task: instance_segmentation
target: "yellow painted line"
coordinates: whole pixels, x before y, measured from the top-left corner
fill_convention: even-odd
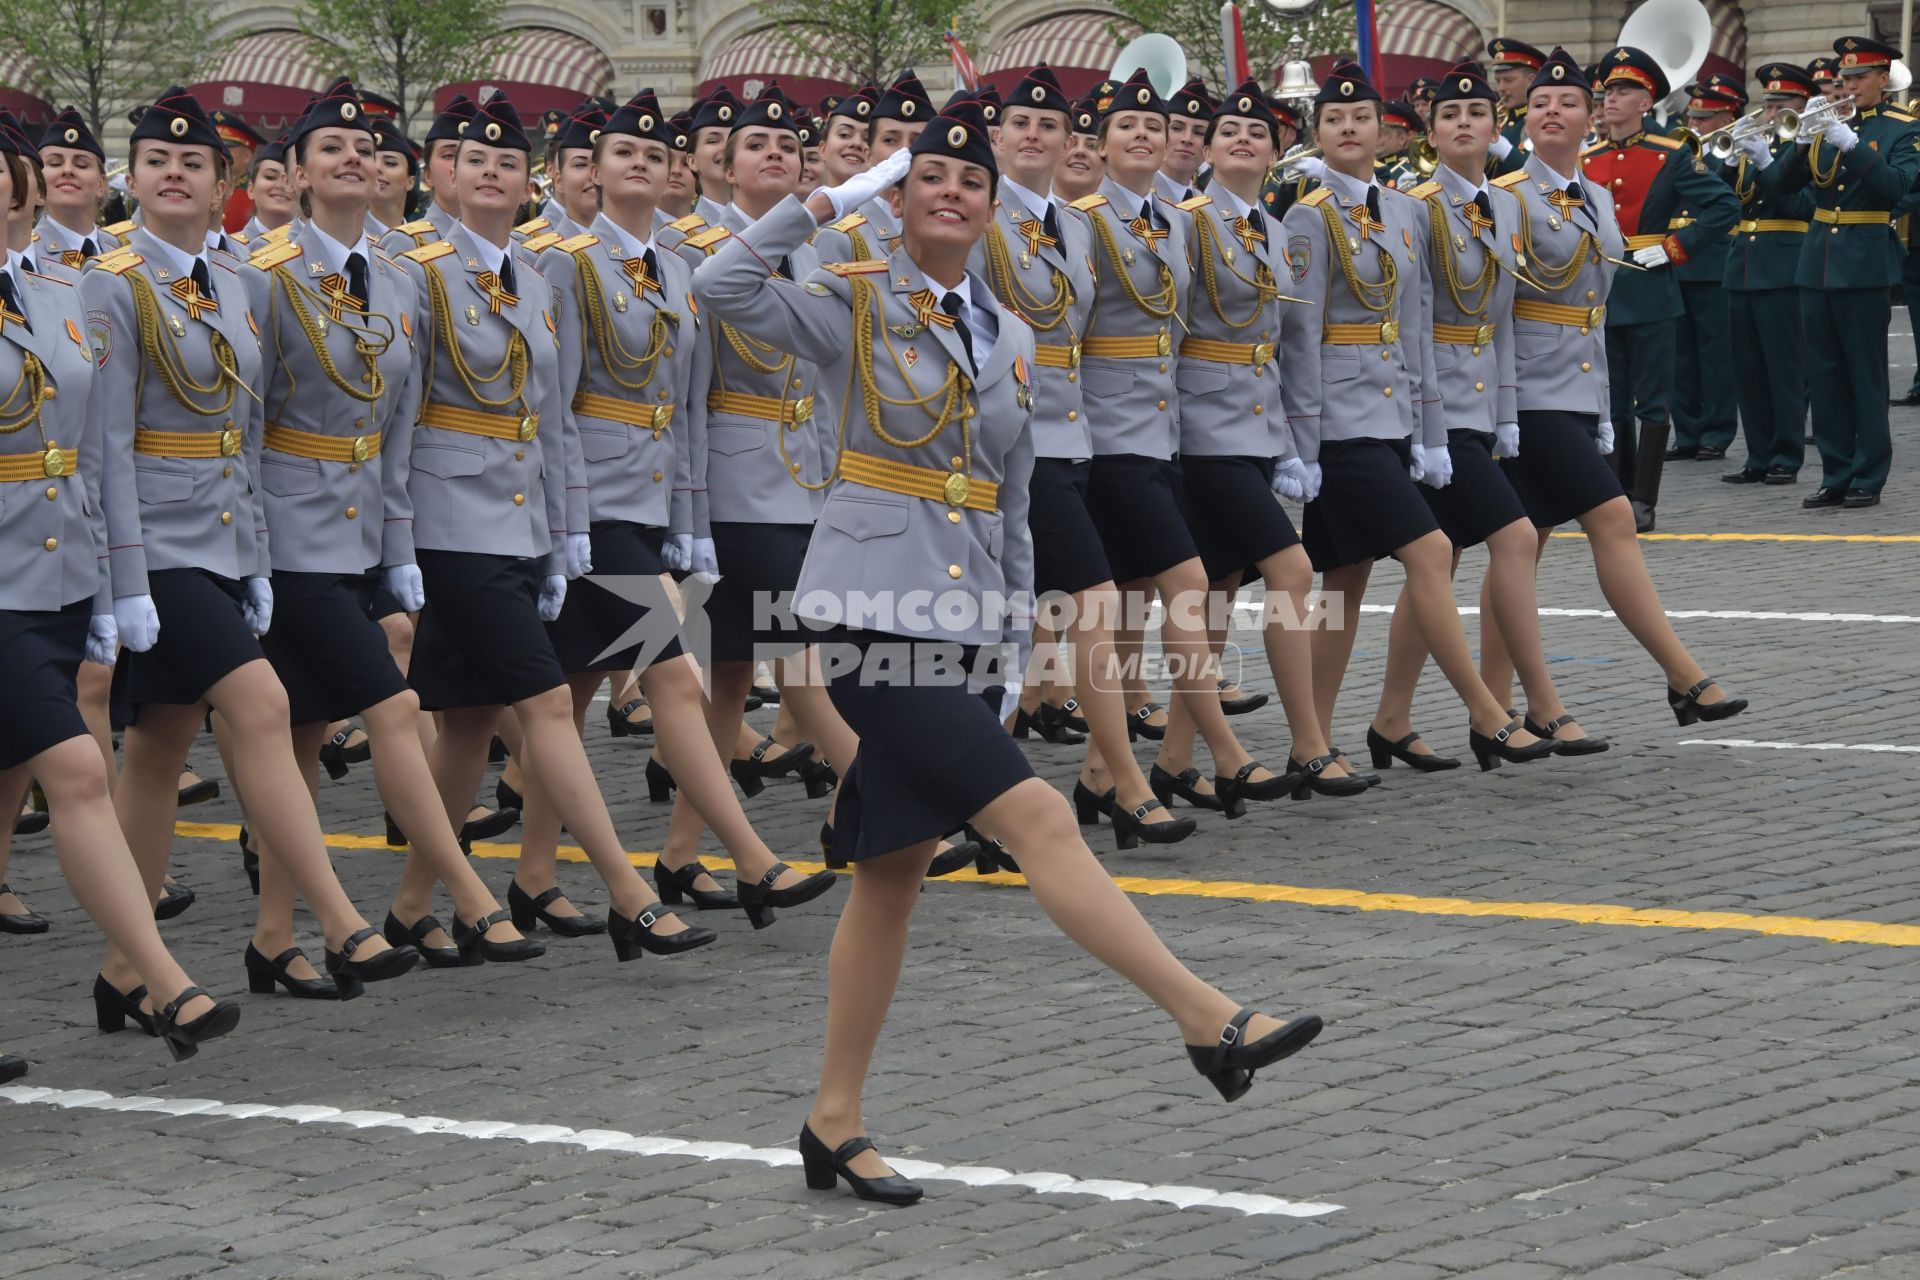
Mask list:
[[[1816,543],[1868,543],[1899,544],[1920,543],[1920,535],[1824,534],[1748,533],[1731,532],[1719,533],[1655,533],[1638,534],[1641,541]],[[1588,536],[1582,531],[1553,532],[1551,538],[1584,539]]]
[[[1184,896],[1439,916],[1501,917],[1607,926],[1743,931],[1773,936],[1901,947],[1920,947],[1920,925],[1779,915],[1632,907],[1616,904],[1479,900],[1239,881],[1212,881],[1116,876],[1113,882],[1125,892],[1143,896]],[[180,822],[175,832],[183,838],[231,841],[238,838],[237,825]],[[390,851],[383,837],[327,833],[329,848]],[[940,882],[1025,886],[1024,876],[1007,872],[983,876],[966,869]],[[518,858],[518,844],[476,843],[473,856],[491,859]],[[653,851],[628,852],[629,862],[642,867],[653,867],[659,855]],[[562,861],[587,862],[583,850],[562,844],[557,853]],[[788,865],[807,873],[824,869],[823,863],[787,858]],[[703,865],[716,870],[734,869],[728,859],[702,855]]]

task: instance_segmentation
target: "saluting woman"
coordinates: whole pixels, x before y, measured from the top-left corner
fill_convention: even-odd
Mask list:
[[[77,674],[83,658],[111,666],[117,643],[104,502],[109,490],[106,418],[93,412],[95,368],[81,296],[73,284],[27,271],[22,255],[9,247],[0,266],[0,536],[20,553],[0,583],[0,780],[0,795],[17,796],[37,778],[53,815],[52,840],[64,875],[76,898],[123,958],[122,972],[139,984],[125,999],[150,999],[158,1018],[143,1013],[176,1059],[193,1055],[198,1043],[235,1029],[241,1011],[232,1002],[216,1002],[197,986],[168,952],[155,927],[153,905],[115,816],[105,766],[77,706]],[[0,109],[0,211],[25,202],[37,162],[10,114]],[[119,1015],[121,992],[96,979],[102,1030]],[[122,466],[111,481],[123,511],[133,503],[130,470]],[[25,1073],[24,1061],[0,1057],[0,1081]]]
[[[729,243],[696,274],[696,291],[712,312],[760,340],[817,362],[830,382],[855,386],[835,473],[800,581],[800,609],[810,620],[842,627],[831,657],[833,697],[862,743],[842,782],[838,843],[855,864],[854,885],[830,953],[827,1042],[819,1091],[799,1140],[808,1186],[826,1190],[844,1178],[859,1196],[896,1204],[917,1201],[922,1189],[889,1169],[866,1135],[861,1090],[904,960],[908,922],[938,837],[969,822],[1017,853],[1036,897],[1065,933],[1137,985],[1177,1021],[1195,1064],[1230,1100],[1246,1092],[1253,1071],[1302,1049],[1321,1029],[1311,1014],[1283,1024],[1235,1004],[1180,965],[1091,855],[1061,797],[1035,775],[1000,721],[1016,701],[1031,617],[1033,550],[1027,523],[1033,335],[965,266],[991,218],[997,169],[977,102],[951,104],[906,151],[803,205],[790,198]],[[772,274],[837,209],[885,190],[902,231],[885,261],[834,265],[797,285]],[[1005,689],[969,693],[968,678],[991,679],[990,656],[1012,650]],[[937,604],[921,612],[903,601],[910,592],[932,592]]]
[[[1379,132],[1379,94],[1355,63],[1334,66],[1315,98],[1315,123],[1325,159],[1298,165],[1323,183],[1288,210],[1282,222],[1293,292],[1316,305],[1289,307],[1283,314],[1281,385],[1294,444],[1305,469],[1304,543],[1326,590],[1345,602],[1341,626],[1316,629],[1312,637],[1315,702],[1330,741],[1332,709],[1352,651],[1361,606],[1375,558],[1392,554],[1406,570],[1406,597],[1416,625],[1470,715],[1469,745],[1485,769],[1501,759],[1526,763],[1554,750],[1525,731],[1479,680],[1451,592],[1451,546],[1415,483],[1444,488],[1452,474],[1444,414],[1433,372],[1430,288],[1424,258],[1426,206],[1375,181],[1373,163]]]
[[[1495,135],[1496,94],[1473,62],[1449,71],[1436,92],[1431,134],[1441,162],[1433,179],[1409,191],[1425,202],[1426,248],[1433,308],[1433,356],[1448,436],[1453,479],[1444,487],[1419,489],[1453,546],[1454,571],[1463,548],[1486,542],[1490,559],[1480,595],[1483,634],[1495,632],[1519,665],[1528,700],[1524,729],[1538,738],[1554,740],[1558,755],[1587,755],[1607,750],[1607,740],[1588,736],[1567,712],[1549,674],[1540,639],[1535,584],[1537,540],[1522,503],[1492,455],[1515,457],[1519,451],[1514,364],[1513,304],[1519,227],[1519,201],[1486,181],[1488,153]],[[1388,768],[1396,758],[1427,772],[1452,768],[1459,762],[1428,749],[1411,726],[1412,698],[1428,653],[1403,592],[1391,623],[1383,694],[1366,738],[1375,768]]]
[[[1628,501],[1604,455],[1613,451],[1604,335],[1605,299],[1624,248],[1609,191],[1582,179],[1578,155],[1594,109],[1588,80],[1564,50],[1556,49],[1532,82],[1526,125],[1533,147],[1522,169],[1496,182],[1520,198],[1522,248],[1532,282],[1514,301],[1520,453],[1502,464],[1538,533],[1538,553],[1544,555],[1552,527],[1576,519],[1585,532],[1602,592],[1616,615],[1665,673],[1668,704],[1680,725],[1731,718],[1748,707],[1747,699],[1730,696],[1698,665],[1674,632],[1645,567]],[[1497,629],[1483,638],[1483,670],[1487,684],[1501,700],[1510,692],[1514,662]]]
[[[421,618],[409,678],[427,709],[442,711],[443,728],[433,747],[432,769],[449,825],[460,821],[478,787],[498,711],[508,707],[522,728],[525,769],[608,885],[613,907],[608,929],[618,960],[631,960],[644,951],[675,955],[715,940],[658,908],[660,903],[626,858],[575,728],[566,675],[543,624],[559,617],[572,578],[592,570],[585,469],[559,393],[559,358],[551,288],[528,253],[511,239],[514,214],[526,188],[531,148],[512,103],[498,95],[480,108],[458,143],[452,170],[461,215],[443,239],[402,255],[416,286],[414,338],[420,364],[421,401],[410,447],[387,458],[399,481],[387,487],[387,520],[400,526],[386,555],[388,588]],[[431,944],[433,870],[410,858],[388,934]]]
[[[708,365],[711,359],[691,290],[691,269],[676,255],[656,248],[654,212],[673,160],[672,130],[652,90],[643,90],[602,124],[592,145],[594,182],[603,204],[587,233],[557,242],[538,259],[555,289],[561,369],[559,402],[578,432],[589,491],[591,556],[596,574],[623,580],[573,589],[549,632],[571,689],[575,722],[580,728],[600,684],[644,661],[639,684],[654,714],[657,749],[688,801],[727,846],[744,885],[779,885],[783,878],[824,889],[833,878],[826,872],[803,881],[772,854],[747,821],[721,760],[734,741],[711,738],[697,673],[683,650],[664,583],[663,541],[671,533],[702,542],[710,537],[705,499]],[[561,823],[538,785],[530,785],[523,817],[524,839],[518,873],[509,894],[517,919],[530,924],[536,916],[561,933],[597,931],[572,909],[554,881],[554,856]],[[716,908],[740,905],[736,896],[723,893],[695,856],[678,862],[665,856],[655,866],[654,883],[664,902]]]
[[[290,735],[288,695],[256,638],[271,631],[273,612],[268,535],[260,485],[262,350],[241,277],[205,248],[206,213],[225,178],[222,144],[199,101],[176,87],[147,109],[132,132],[129,186],[144,211],[125,248],[95,262],[81,283],[99,371],[89,415],[99,422],[107,454],[106,492],[115,603],[133,719],[124,736],[124,769],[114,797],[122,825],[151,892],[158,897],[174,833],[178,775],[209,706],[227,721],[233,746],[231,775],[253,828],[281,863],[323,926],[326,970],[342,999],[358,995],[364,982],[397,977],[419,959],[411,947],[390,947],[359,914],[334,875]],[[127,958],[110,946],[97,996],[102,1026],[144,1019]]]

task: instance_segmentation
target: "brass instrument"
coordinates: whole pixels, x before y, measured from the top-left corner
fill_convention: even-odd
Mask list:
[[[1299,160],[1322,157],[1322,147],[1297,145],[1274,163],[1269,172],[1269,181],[1284,181],[1301,176],[1291,172],[1292,165]]]
[[[1440,163],[1437,151],[1428,135],[1422,134],[1413,138],[1406,151],[1408,163],[1419,177],[1424,180],[1432,178]]]
[[[1700,149],[1718,160],[1728,160],[1741,143],[1753,137],[1771,135],[1773,142],[1790,142],[1797,136],[1801,115],[1788,108],[1780,108],[1770,122],[1765,117],[1766,108],[1762,107],[1737,120],[1732,124],[1710,132],[1699,139]]]
[[[1812,104],[1798,114],[1795,141],[1802,144],[1810,143],[1822,133],[1828,120],[1850,121],[1856,114],[1855,96],[1850,94],[1834,99],[1824,99]]]

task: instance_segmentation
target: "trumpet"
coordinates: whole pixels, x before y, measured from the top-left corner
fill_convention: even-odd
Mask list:
[[[1855,96],[1849,94],[1838,98],[1816,102],[1798,114],[1795,141],[1801,144],[1811,143],[1822,133],[1828,120],[1851,120],[1856,115]]]
[[[1765,119],[1765,108],[1761,107],[1731,124],[1708,133],[1699,139],[1702,150],[1719,160],[1728,160],[1742,141],[1769,134],[1774,142],[1783,143],[1795,140],[1800,127],[1801,114],[1787,108],[1780,108],[1771,121]]]
[[[1322,147],[1297,145],[1274,163],[1270,171],[1270,180],[1286,180],[1297,175],[1291,172],[1293,164],[1300,160],[1321,157]]]
[[[1422,133],[1412,140],[1407,149],[1407,159],[1416,174],[1424,180],[1432,178],[1439,165],[1439,158],[1436,149],[1428,136]]]

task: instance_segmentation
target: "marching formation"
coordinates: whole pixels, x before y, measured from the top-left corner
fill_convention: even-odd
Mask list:
[[[1656,664],[1680,725],[1744,711],[1675,636],[1639,552],[1664,461],[1725,447],[1727,343],[1767,356],[1737,389],[1751,457],[1734,481],[1790,481],[1802,455],[1803,366],[1780,321],[1801,315],[1825,482],[1809,505],[1863,505],[1886,479],[1885,360],[1868,361],[1899,257],[1888,229],[1920,173],[1920,125],[1881,101],[1893,50],[1861,37],[1835,43],[1845,106],[1807,111],[1811,72],[1764,66],[1765,110],[1736,120],[1738,84],[1692,86],[1692,141],[1654,132],[1647,112],[1670,88],[1653,58],[1623,46],[1590,67],[1504,39],[1397,105],[1343,61],[1305,99],[1191,82],[1165,98],[1142,70],[1071,102],[1049,68],[935,106],[913,74],[808,108],[772,87],[751,103],[721,91],[672,116],[649,89],[551,121],[539,146],[510,101],[454,99],[415,148],[381,99],[339,79],[272,143],[175,88],[137,114],[125,173],[136,216],[105,226],[106,153],[72,110],[35,141],[0,111],[9,240],[0,293],[0,530],[27,558],[0,588],[0,804],[49,824],[63,874],[108,941],[91,996],[102,1032],[139,1029],[184,1059],[242,1016],[180,969],[155,926],[193,901],[166,873],[189,747],[211,731],[246,817],[240,844],[259,914],[242,956],[251,992],[344,1001],[417,968],[534,961],[555,938],[607,934],[618,962],[715,945],[691,911],[738,910],[759,930],[852,880],[831,950],[821,1083],[799,1139],[807,1183],[898,1204],[920,1198],[867,1138],[861,1091],[905,958],[908,919],[927,876],[1018,870],[1060,930],[1165,1010],[1199,1071],[1230,1101],[1321,1032],[1317,1016],[1258,1013],[1188,971],[1096,861],[1086,837],[1104,818],[1119,848],[1171,843],[1280,799],[1358,801],[1391,766],[1455,770],[1410,718],[1429,657],[1462,702],[1466,747],[1482,770],[1609,750],[1556,688],[1544,655],[1534,583],[1553,527],[1580,524],[1607,602]],[[353,902],[330,866],[316,808],[319,774],[370,759],[399,869],[387,903]],[[612,732],[653,735],[649,795],[674,807],[651,883],[629,861],[583,744],[588,710],[610,681]],[[1333,730],[1363,599],[1382,556],[1405,570],[1363,767]],[[1265,587],[1258,626],[1292,742],[1286,761],[1255,759],[1232,724],[1269,700],[1222,677],[1233,602],[1256,579]],[[789,774],[818,802],[825,872],[796,871],[761,838],[742,800]],[[504,906],[464,853],[518,821],[525,830]],[[563,829],[606,885],[604,917],[570,902],[554,874]],[[1453,595],[1463,550],[1487,545],[1478,666]],[[1021,739],[1085,748],[1071,804],[1034,774]],[[1157,703],[1143,656],[1155,602],[1169,698]],[[49,927],[0,883],[0,931]],[[710,828],[738,871],[730,888],[698,861]],[[319,965],[294,935],[297,897],[323,932]],[[491,749],[508,759],[491,807],[475,807]],[[742,713],[772,700],[781,719],[762,739]],[[247,171],[243,226],[229,233],[237,163]]]

